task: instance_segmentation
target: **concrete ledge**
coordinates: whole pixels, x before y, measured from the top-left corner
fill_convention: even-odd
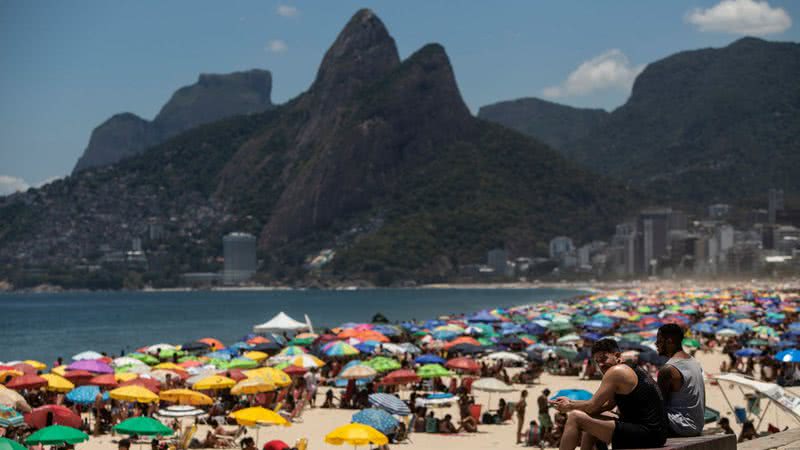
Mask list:
[[[786,446],[793,444],[800,443],[800,428],[777,433],[751,440],[743,442],[738,447],[739,450],[770,450]]]
[[[704,436],[680,438],[669,438],[665,444],[661,449],[674,450],[737,450],[737,440],[735,435],[705,435]]]

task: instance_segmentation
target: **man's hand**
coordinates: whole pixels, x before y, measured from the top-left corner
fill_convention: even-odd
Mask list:
[[[559,397],[549,402],[561,413],[565,413],[571,410],[571,403],[572,403],[570,399],[566,397]]]

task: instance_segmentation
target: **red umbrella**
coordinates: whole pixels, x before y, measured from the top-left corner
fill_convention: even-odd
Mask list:
[[[120,387],[134,385],[143,387],[153,392],[154,393],[158,394],[160,390],[161,384],[158,380],[149,378],[138,378],[124,382],[119,385]]]
[[[237,382],[247,378],[247,376],[243,373],[241,369],[234,369],[227,371],[228,372],[224,375],[232,379]]]
[[[297,366],[291,365],[281,370],[287,374],[291,376],[300,376],[304,375],[307,371],[307,369]]]
[[[6,384],[7,388],[18,390],[31,389],[37,389],[44,386],[48,386],[48,381],[40,376],[33,374],[26,374],[14,378]]]
[[[445,365],[447,368],[460,370],[468,372],[478,372],[480,368],[479,364],[474,360],[470,358],[466,357],[459,357],[447,361]]]
[[[13,369],[16,370],[23,372],[26,375],[35,375],[37,374],[37,370],[32,366],[28,364],[24,363],[19,363],[12,366]]]
[[[48,414],[52,412],[52,421],[51,425],[61,425],[76,428],[80,428],[82,424],[82,420],[78,415],[68,408],[60,405],[55,405],[51,404],[36,408],[29,413],[24,415],[24,419],[27,424],[33,428],[40,429],[48,426],[47,421]]]
[[[406,369],[399,369],[391,372],[384,377],[382,381],[383,384],[405,384],[412,383],[420,381],[420,378],[414,371]]]
[[[95,376],[90,372],[82,370],[75,370],[73,371],[66,371],[64,377],[77,386],[85,385],[89,384],[89,381]]]
[[[114,374],[106,374],[102,375],[96,376],[89,380],[88,384],[106,388],[117,388],[118,384]]]

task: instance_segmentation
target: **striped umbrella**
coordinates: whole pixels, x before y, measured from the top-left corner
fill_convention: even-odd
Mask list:
[[[371,405],[384,410],[391,414],[402,416],[407,416],[411,414],[409,407],[404,402],[394,395],[382,393],[369,394],[368,400]]]
[[[18,412],[14,409],[9,407],[0,405],[0,427],[7,428],[18,426],[24,424],[24,417]]]
[[[324,352],[326,356],[347,356],[359,354],[359,350],[354,347],[353,346],[340,341],[336,341],[325,345],[323,348],[323,352]]]
[[[352,423],[359,423],[370,426],[385,434],[388,434],[394,430],[398,426],[399,422],[389,413],[382,409],[377,409],[372,408],[359,411],[352,416]]]

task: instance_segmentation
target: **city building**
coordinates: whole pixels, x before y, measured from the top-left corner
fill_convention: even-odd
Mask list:
[[[575,247],[571,238],[564,236],[559,236],[552,239],[549,244],[549,255],[551,259],[555,260],[559,260],[565,255],[571,253],[575,251]]]
[[[252,235],[246,233],[234,232],[223,237],[223,248],[224,258],[223,281],[226,284],[238,284],[249,280],[255,273],[257,269],[256,250],[256,238]]]

